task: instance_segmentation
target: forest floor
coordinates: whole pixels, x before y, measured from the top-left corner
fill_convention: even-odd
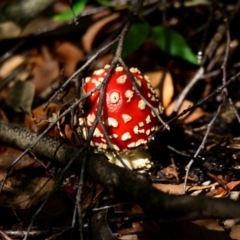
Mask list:
[[[0,3],[0,95],[0,210],[0,239],[161,239],[166,240],[187,239],[240,239],[240,208],[229,199],[238,201],[240,192],[240,74],[239,41],[240,1],[201,1],[197,0],[183,1],[162,1],[146,0],[141,7],[141,1],[77,1],[55,0],[37,1],[31,6],[32,0],[22,1],[4,1]],[[105,153],[91,147],[79,125],[79,118],[87,108],[83,80],[95,71],[107,65],[124,65],[128,68],[138,68],[143,75],[147,75],[159,101],[159,114],[158,130],[154,135],[143,158],[149,158],[147,162],[133,164],[131,171],[105,161]],[[24,1],[28,8],[23,7]]]

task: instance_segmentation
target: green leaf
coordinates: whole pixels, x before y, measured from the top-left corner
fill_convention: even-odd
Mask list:
[[[145,41],[148,35],[149,31],[149,27],[147,24],[143,23],[137,23],[132,25],[126,37],[123,48],[122,55],[124,57],[125,57],[129,55],[139,48]]]
[[[53,20],[60,21],[64,21],[69,20],[73,18],[73,14],[71,9],[67,11],[56,15],[53,18]],[[80,0],[73,5],[73,10],[76,16],[78,16],[83,10],[87,2],[87,0]]]
[[[173,56],[176,56],[181,58],[193,64],[198,65],[197,57],[196,56],[185,40],[184,37],[177,32],[169,28],[162,26],[152,27],[152,35],[158,47],[163,51]]]

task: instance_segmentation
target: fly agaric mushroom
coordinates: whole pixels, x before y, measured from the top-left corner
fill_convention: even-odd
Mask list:
[[[137,93],[126,72],[121,66],[117,66],[113,72],[108,82],[102,107],[102,112],[101,119],[114,149],[122,153],[130,152],[139,148],[146,148],[149,141],[149,137],[158,129],[158,119],[150,107],[146,103]],[[131,68],[130,71],[136,82],[138,89],[142,95],[154,108],[158,108],[159,104],[158,98],[150,84],[147,76],[143,76],[137,68]],[[96,90],[86,101],[84,117],[80,118],[79,123],[82,128],[84,137],[86,138],[86,132],[91,128],[96,117],[100,92]],[[83,87],[86,93],[96,88],[104,79],[110,66],[107,65],[102,69],[95,71],[91,77],[87,77]],[[107,150],[109,147],[102,128],[98,123],[91,140],[91,145],[96,147],[101,150]]]

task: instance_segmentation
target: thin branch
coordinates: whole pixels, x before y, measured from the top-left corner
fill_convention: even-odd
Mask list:
[[[43,237],[44,235],[52,233],[57,234],[62,233],[68,230],[68,227],[67,229],[59,228],[50,228],[52,229],[46,228],[35,228],[30,232],[29,236],[32,238],[36,238]],[[26,230],[4,230],[5,233],[10,236],[14,238],[14,239],[18,238],[18,239],[23,237],[26,233]]]
[[[69,161],[64,168],[61,174],[55,183],[55,184],[51,192],[48,196],[43,202],[33,215],[32,214],[31,220],[25,235],[23,239],[23,240],[27,240],[28,237],[31,229],[36,218],[46,204],[49,200],[52,195],[56,192],[61,182],[62,181],[65,174],[73,164],[76,160],[76,159],[81,158],[79,157],[83,155],[82,154],[86,147],[84,147],[77,151],[79,153],[75,156],[70,158]]]
[[[78,25],[78,21],[77,17],[73,8],[73,5],[72,0],[68,0],[69,6],[71,10],[73,17],[73,19],[75,23],[75,25]]]
[[[118,37],[112,41],[108,44],[106,45],[92,56],[84,65],[75,72],[72,76],[68,78],[60,88],[55,92],[44,106],[44,109],[46,109],[46,108],[53,99],[61,92],[62,92],[65,87],[75,78],[83,71],[97,58],[103,53],[106,51],[117,42],[119,37]]]
[[[173,147],[169,145],[168,144],[167,148],[180,155],[185,157],[189,157],[187,158],[191,157],[191,155],[183,152],[181,152]]]
[[[109,81],[113,71],[115,68],[118,62],[120,61],[123,47],[123,45],[125,38],[134,19],[134,17],[138,12],[139,11],[143,1],[141,0],[137,2],[136,10],[135,8],[134,13],[135,14],[132,14],[130,19],[126,24],[121,32],[118,37],[118,43],[115,55],[112,61],[109,69],[106,76],[100,85],[101,88],[100,91],[98,106],[96,114],[96,117],[92,125],[87,137],[87,143],[91,143],[90,142],[93,136],[95,130],[98,124],[99,124],[102,129],[104,133],[104,135],[110,148],[113,152],[114,154],[125,168],[129,169],[129,168],[122,159],[117,153],[112,144],[106,131],[103,123],[101,118],[102,116],[102,107],[104,102],[106,89],[108,82]]]
[[[207,126],[207,130],[206,131],[203,139],[200,145],[195,153],[193,157],[187,165],[185,169],[186,169],[185,180],[184,178],[183,193],[181,194],[185,194],[186,191],[187,179],[189,172],[190,169],[194,161],[194,159],[196,159],[202,149],[204,149],[205,144],[210,131],[216,119],[219,115],[221,111],[222,106],[223,104],[221,103],[218,107],[218,108],[214,116],[210,122]]]
[[[187,85],[180,94],[178,98],[177,99],[176,105],[175,106],[173,112],[174,113],[176,114],[179,110],[182,104],[184,99],[185,99],[187,95],[195,84],[201,79],[204,73],[204,68],[202,67],[200,67],[194,76],[189,82]]]
[[[240,125],[240,117],[234,104],[233,103],[231,98],[229,96],[228,100],[231,107]]]
[[[229,79],[226,83],[221,85],[221,86],[217,88],[210,94],[206,97],[202,99],[197,102],[192,106],[187,109],[183,110],[181,113],[174,117],[170,119],[167,123],[168,124],[169,124],[174,121],[178,118],[193,110],[199,106],[200,106],[205,102],[209,100],[211,98],[222,92],[223,89],[226,88],[232,83],[237,80],[240,76],[240,72],[238,72],[238,73]]]
[[[4,231],[0,230],[0,236],[1,236],[3,240],[14,240],[8,236]]]
[[[84,155],[83,160],[83,165],[80,172],[79,183],[78,190],[77,192],[75,205],[76,205],[78,215],[79,219],[79,229],[80,239],[84,239],[83,236],[83,221],[81,200],[82,198],[82,189],[84,185],[84,174],[86,167],[87,155]]]
[[[152,106],[141,93],[138,88],[137,84],[134,78],[129,70],[122,59],[120,57],[119,62],[122,66],[126,72],[128,77],[129,77],[134,88],[137,93],[145,102],[152,110],[157,117],[158,119],[167,130],[170,130],[170,128],[168,124],[164,122],[160,116],[159,109]]]

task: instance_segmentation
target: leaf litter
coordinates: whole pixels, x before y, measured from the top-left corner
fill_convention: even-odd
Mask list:
[[[117,9],[114,14],[108,12],[103,19],[93,21],[86,26],[85,33],[78,33],[77,37],[65,36],[67,40],[61,40],[58,35],[49,42],[48,38],[42,43],[36,42],[36,46],[22,48],[20,54],[15,54],[0,65],[0,80],[3,81],[13,73],[13,71],[24,65],[25,76],[20,80],[16,76],[0,92],[2,118],[9,119],[13,122],[19,122],[40,133],[62,112],[68,103],[66,101],[56,100],[43,112],[42,107],[47,100],[41,93],[48,89],[50,93],[54,92],[56,85],[60,86],[92,53],[100,48],[103,32],[107,33],[109,25],[116,24],[111,30],[113,35],[121,25],[119,18],[121,10]],[[195,56],[185,40],[176,32],[165,26],[160,26],[152,29],[155,43],[147,40],[148,30],[144,36],[145,41],[135,38],[142,43],[137,46],[127,46],[126,61],[130,66],[135,65],[143,70],[145,74],[149,76],[156,90],[164,108],[164,117],[167,119],[174,115],[173,110],[182,91],[191,74],[196,71],[197,67],[185,62],[186,61],[197,64]],[[159,132],[149,147],[149,151],[152,156],[153,165],[147,173],[153,181],[153,185],[160,190],[173,194],[181,195],[184,186],[185,172],[185,167],[196,151],[206,131],[206,127],[220,102],[216,97],[195,108],[189,113],[180,118],[174,123],[170,132]],[[214,197],[226,197],[230,192],[235,191],[239,192],[239,175],[237,166],[239,166],[239,147],[236,141],[231,140],[240,133],[236,129],[236,119],[235,115],[229,120],[223,114],[216,121],[206,141],[206,145],[201,154],[196,157],[187,177],[186,194],[207,195]],[[53,188],[55,182],[48,170],[52,170],[56,177],[61,170],[52,168],[46,160],[46,166],[50,169],[44,169],[33,157],[26,155],[14,168],[6,182],[0,197],[0,205],[17,210],[31,208],[43,201]],[[130,218],[132,214],[136,214],[136,207],[133,203],[126,206],[112,207],[105,199],[110,199],[115,205],[118,199],[110,196],[105,192],[97,191],[101,197],[92,203],[89,196],[94,184],[89,177],[84,190],[88,200],[85,200],[84,211],[92,204],[99,206],[109,205],[109,219],[116,221],[108,225],[119,234],[117,239],[141,239],[143,233],[147,239],[146,230],[159,225],[150,221],[143,221],[145,216],[134,216],[138,220],[126,222],[121,213]],[[205,83],[199,82],[186,97],[177,113],[179,113],[193,105],[200,99],[212,92],[215,87],[220,84],[219,79],[214,76],[208,78]],[[60,132],[72,142],[74,133],[71,116],[65,116],[51,132],[51,136],[60,137]],[[4,146],[1,155],[1,179],[3,178],[7,168],[20,152]],[[163,31],[175,36],[181,46],[182,51],[174,49],[177,44],[173,42],[173,48],[167,49],[165,45],[168,39],[163,42],[158,35]],[[197,32],[191,32],[195,25],[184,19],[186,25],[190,24],[192,29],[182,25],[178,18],[180,31],[182,26],[184,32],[190,31],[193,35],[189,42],[193,44],[200,44],[198,40],[199,36]],[[215,220],[210,221],[206,220],[198,224],[217,231],[224,231]],[[192,19],[196,13],[203,18],[206,6],[197,5],[191,8]],[[214,71],[219,68],[224,50],[224,46],[222,51],[216,51],[216,55],[213,59]],[[95,62],[91,68],[98,66],[103,62],[109,62],[114,56],[109,52]],[[232,227],[231,238],[240,239],[238,225]],[[237,104],[238,90],[229,88],[229,94]],[[65,191],[59,190],[60,195],[72,195]],[[209,177],[206,172],[211,172],[216,178]],[[225,188],[215,179],[221,179]],[[233,72],[237,72],[237,67],[230,70]],[[49,29],[49,33],[54,34],[54,30]],[[233,56],[232,60],[237,62],[237,58]],[[67,95],[71,89],[65,89]],[[120,220],[116,219],[120,211]],[[72,172],[70,170],[67,175],[71,176]],[[134,34],[138,35],[138,27]],[[155,230],[158,235],[161,230]],[[83,75],[87,76],[88,70]],[[70,201],[75,200],[70,196]],[[218,25],[214,21],[213,26]],[[24,119],[20,114],[24,113]],[[12,222],[17,221],[13,217]],[[211,224],[216,226],[209,228]],[[178,12],[176,17],[180,18]],[[192,230],[194,235],[198,234]],[[175,17],[172,12],[171,17]],[[168,148],[170,144],[172,148]]]

